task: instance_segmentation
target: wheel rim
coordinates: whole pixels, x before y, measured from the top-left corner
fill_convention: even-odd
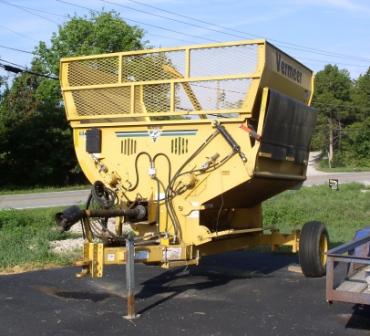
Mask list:
[[[328,250],[328,239],[326,235],[324,234],[322,234],[320,238],[320,242],[319,246],[320,250],[320,258],[322,266],[325,267],[327,259],[327,254],[326,254]]]

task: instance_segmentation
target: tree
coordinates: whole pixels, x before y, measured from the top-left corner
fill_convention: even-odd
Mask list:
[[[33,185],[37,184],[52,185],[68,183],[80,175],[76,174],[78,170],[72,142],[71,132],[65,118],[60,89],[58,81],[25,73],[16,78],[9,89],[5,92],[0,104],[0,172],[3,179],[0,184],[19,185]],[[139,49],[144,46],[142,30],[123,21],[115,11],[105,12],[97,13],[93,12],[87,17],[81,17],[75,16],[59,27],[58,32],[53,34],[49,48],[45,42],[40,42],[35,51],[36,55],[32,61],[31,70],[38,73],[46,73],[58,76],[60,57],[85,55]]]
[[[17,78],[5,96],[0,108],[0,123],[3,127],[0,148],[0,152],[4,154],[0,167],[2,176],[7,178],[7,184],[21,184],[25,185],[46,184],[57,184],[62,172],[66,171],[65,177],[68,178],[71,163],[65,160],[65,154],[73,155],[73,149],[67,137],[67,125],[61,107],[57,107],[48,100],[40,100],[39,93],[44,86],[44,81],[39,77],[28,74],[23,74]],[[54,151],[63,149],[62,156]]]
[[[90,12],[90,17],[73,17],[67,22],[63,26],[59,27],[58,33],[54,33],[51,39],[51,46],[49,49],[45,42],[40,42],[36,50],[39,56],[36,60],[43,68],[45,72],[59,74],[59,62],[61,57],[88,55],[142,49],[147,43],[142,41],[144,33],[143,30],[135,26],[131,26],[121,19],[118,13],[114,11],[108,12]]]
[[[356,110],[356,119],[359,121],[364,120],[370,116],[370,66],[366,73],[362,75],[355,81],[354,86],[352,92],[352,98],[354,106]]]
[[[370,168],[370,155],[369,157],[370,149],[370,117],[368,117],[361,122],[356,122],[346,128],[343,133],[344,133],[342,144],[342,151],[340,157],[340,159],[348,165],[355,167],[365,167]]]
[[[314,144],[328,153],[329,164],[331,165],[334,160],[334,150],[340,148],[340,139],[342,127],[349,124],[354,121],[355,117],[351,105],[351,96],[352,82],[348,70],[341,70],[336,66],[326,64],[325,69],[317,73],[315,80],[315,92],[313,101],[313,105],[318,110],[317,129],[314,140]]]

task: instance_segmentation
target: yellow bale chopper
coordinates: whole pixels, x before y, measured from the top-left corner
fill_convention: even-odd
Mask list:
[[[313,75],[312,71],[265,40],[253,40],[165,49],[155,49],[62,59],[60,70],[61,83],[67,118],[73,130],[74,145],[81,168],[93,186],[85,209],[71,207],[56,216],[63,230],[67,230],[80,219],[86,239],[80,275],[102,276],[104,265],[128,263],[132,267],[133,261],[159,265],[165,268],[198,264],[201,257],[226,251],[244,249],[264,245],[274,249],[280,246],[291,246],[293,252],[300,251],[300,263],[306,276],[320,276],[324,274],[328,235],[324,226],[317,222],[306,223],[303,230],[284,235],[274,228],[263,227],[261,205],[263,201],[285,190],[299,187],[305,181],[310,142],[315,122],[315,111],[309,107],[313,93]],[[114,228],[107,219],[111,217],[115,218]]]

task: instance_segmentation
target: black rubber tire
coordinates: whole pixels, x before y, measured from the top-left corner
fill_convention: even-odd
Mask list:
[[[327,240],[327,244],[329,245],[329,236],[327,231],[325,227],[321,222],[316,221],[312,221],[304,224],[300,234],[299,247],[299,260],[303,274],[307,277],[321,277],[325,275],[326,269],[326,263],[324,266],[322,259],[322,254],[320,250],[320,240],[325,236]]]

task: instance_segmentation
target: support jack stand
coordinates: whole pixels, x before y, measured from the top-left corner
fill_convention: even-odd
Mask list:
[[[127,315],[123,318],[130,320],[137,319],[140,315],[135,313],[135,280],[134,275],[135,259],[135,255],[134,241],[133,237],[127,237],[126,240],[126,275],[127,297]]]

